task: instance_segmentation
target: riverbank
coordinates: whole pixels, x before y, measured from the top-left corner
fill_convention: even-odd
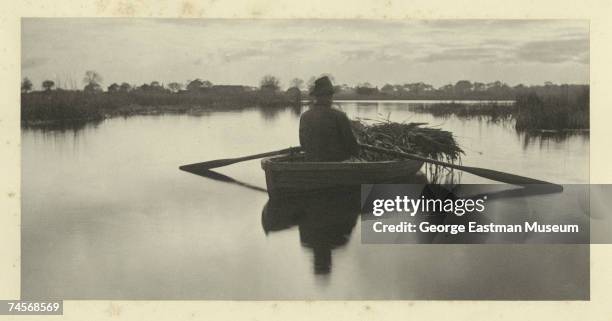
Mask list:
[[[56,91],[23,93],[21,97],[21,120],[26,123],[49,122],[94,121],[118,115],[122,116],[167,113],[186,113],[192,111],[198,111],[231,110],[257,107],[262,108],[274,108],[282,106],[290,106],[296,103],[295,97],[283,93],[255,91],[224,94],[213,92],[190,93],[144,92],[109,93],[107,92],[91,93],[80,91],[54,90]]]
[[[150,106],[131,105],[112,109],[103,110],[104,112],[80,118],[73,117],[67,118],[60,118],[42,119],[38,118],[32,119],[21,119],[21,125],[23,129],[56,130],[62,131],[69,130],[78,130],[90,125],[95,126],[105,120],[120,117],[124,117],[155,115],[174,115],[183,114],[197,116],[209,114],[215,112],[226,112],[250,110],[258,110],[266,118],[274,118],[275,115],[283,110],[290,108],[299,115],[300,110],[291,105],[291,107],[279,106],[260,108],[256,106],[247,107],[225,106],[174,105]]]
[[[256,108],[267,114],[275,114],[278,109],[293,106],[299,115],[301,105],[309,102],[297,100],[295,96],[280,92],[245,91],[229,94],[223,94],[211,92],[195,93],[155,93],[145,92],[111,93],[88,93],[80,91],[69,91],[58,90],[47,92],[37,92],[22,94],[21,120],[25,126],[32,126],[68,123],[93,122],[116,116],[146,115],[179,113],[198,114],[214,111],[226,111]],[[517,95],[514,103],[496,101],[468,102],[456,101],[432,103],[409,104],[408,107],[411,112],[432,114],[437,117],[482,118],[492,122],[505,121],[513,121],[517,131],[581,131],[589,129],[589,92],[587,87],[582,92],[543,94],[529,93]],[[352,100],[367,102],[371,100],[369,96],[361,96],[362,99]]]

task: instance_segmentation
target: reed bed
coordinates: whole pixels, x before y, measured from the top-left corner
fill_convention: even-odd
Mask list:
[[[421,156],[441,161],[460,164],[461,162],[461,157],[464,153],[451,132],[437,128],[425,127],[426,123],[400,123],[388,121],[382,121],[371,124],[367,124],[360,121],[352,121],[352,127],[357,138],[361,143],[402,152],[417,154]],[[426,173],[431,182],[438,182],[443,177],[447,178],[453,176],[453,171],[441,166],[430,164],[426,164]],[[367,161],[395,160],[395,157],[362,149],[360,153],[360,158]]]
[[[408,108],[412,111],[419,113],[428,113],[438,117],[456,116],[462,118],[485,118],[493,122],[512,119],[512,118],[516,111],[516,107],[512,104],[499,104],[495,102],[486,102],[475,104],[468,104],[452,102],[450,103],[444,103],[426,104],[412,105]]]
[[[55,90],[46,92],[34,92],[21,95],[21,118],[24,123],[57,122],[62,122],[96,120],[112,116],[125,116],[141,114],[170,113],[181,113],[204,109],[213,110],[222,110],[250,108],[254,107],[267,108],[275,108],[293,105],[292,101],[287,95],[280,93],[273,94],[257,91],[229,95],[210,92],[195,93],[145,92],[136,90],[128,93],[115,93],[101,92],[91,93],[80,91]]]
[[[516,95],[514,104],[500,104],[493,102],[486,102],[475,104],[466,104],[453,102],[449,103],[422,104],[408,106],[411,111],[419,113],[427,113],[437,117],[448,117],[452,116],[469,119],[476,118],[493,122],[504,121],[513,121],[516,130],[520,132],[527,132],[552,131],[563,132],[581,130],[588,130],[590,126],[589,119],[589,92],[588,87],[580,90],[562,92],[544,93],[527,92]]]
[[[517,131],[534,131],[548,130],[563,131],[582,130],[589,129],[590,125],[589,104],[589,92],[586,90],[580,94],[575,96],[564,95],[550,96],[542,96],[534,94],[530,94],[519,96],[516,101],[517,111],[515,115],[516,122],[515,127]]]

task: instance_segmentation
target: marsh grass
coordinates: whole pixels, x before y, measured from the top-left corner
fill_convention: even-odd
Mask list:
[[[491,102],[472,104],[468,104],[452,102],[450,103],[442,103],[426,104],[410,105],[409,110],[419,113],[428,113],[438,117],[444,117],[455,116],[468,119],[478,118],[480,119],[484,118],[493,122],[507,120],[511,119],[516,110],[515,106],[511,104],[499,104],[495,102]]]
[[[21,119],[31,124],[53,120],[64,122],[97,120],[102,119],[104,115],[100,107],[101,103],[95,96],[85,98],[82,92],[66,91],[50,91],[48,92],[39,92],[24,94],[21,97]]]
[[[469,119],[478,118],[493,122],[508,121],[514,121],[515,129],[520,132],[530,131],[534,132],[541,131],[572,131],[589,129],[589,91],[586,87],[582,92],[543,94],[538,94],[531,92],[517,95],[514,104],[483,103],[478,104],[446,103],[412,105],[408,107],[412,112],[432,114],[437,117],[447,117],[454,116]]]
[[[516,102],[516,111],[514,117],[516,120],[515,128],[519,131],[549,130],[562,131],[582,130],[590,128],[589,111],[589,91],[585,90],[583,93],[574,96],[564,95],[542,96],[532,93],[524,95],[518,96]]]
[[[21,97],[21,120],[25,123],[33,124],[47,122],[60,122],[98,120],[106,117],[120,115],[124,116],[140,114],[179,113],[185,113],[195,110],[206,110],[237,109],[253,107],[272,108],[291,105],[292,100],[283,93],[271,93],[256,91],[233,94],[225,94],[213,92],[180,93],[135,91],[123,93],[94,92],[56,90],[52,91],[24,93]]]

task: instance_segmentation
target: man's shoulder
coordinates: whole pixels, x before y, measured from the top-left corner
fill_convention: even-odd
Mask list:
[[[345,112],[339,109],[334,108],[330,108],[331,113],[333,113],[336,117],[341,118],[347,118],[348,120],[348,117]]]
[[[313,113],[313,111],[314,110],[311,109],[307,110],[301,114],[300,119],[306,119],[310,117],[312,117]]]

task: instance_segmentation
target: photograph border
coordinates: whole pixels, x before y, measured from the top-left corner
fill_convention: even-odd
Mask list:
[[[300,18],[421,19],[526,19],[590,19],[590,75],[591,97],[590,184],[611,184],[612,180],[610,140],[612,129],[607,123],[612,116],[612,93],[608,87],[612,82],[611,65],[609,59],[612,55],[612,23],[609,18],[612,7],[610,2],[590,0],[579,2],[565,0],[523,1],[506,2],[469,0],[459,3],[444,1],[336,1],[332,3],[253,1],[186,1],[174,3],[167,1],[131,1],[115,0],[85,1],[63,0],[51,2],[37,0],[28,2],[1,2],[0,9],[1,64],[0,83],[2,102],[0,110],[0,174],[2,187],[0,197],[0,227],[0,249],[2,263],[0,273],[0,299],[15,299],[19,297],[20,285],[20,157],[19,86],[20,80],[20,17],[171,17],[194,18]],[[609,303],[612,298],[612,245],[591,245],[591,298],[590,302],[486,301],[275,301],[253,302],[213,301],[65,301],[63,320],[98,319],[136,319],[159,320],[197,318],[217,320],[255,319],[276,320],[334,319],[343,320],[361,319],[394,320],[410,316],[416,319],[442,315],[458,320],[515,319],[518,315],[547,320],[601,319],[612,314]],[[20,317],[26,320],[39,317]]]

